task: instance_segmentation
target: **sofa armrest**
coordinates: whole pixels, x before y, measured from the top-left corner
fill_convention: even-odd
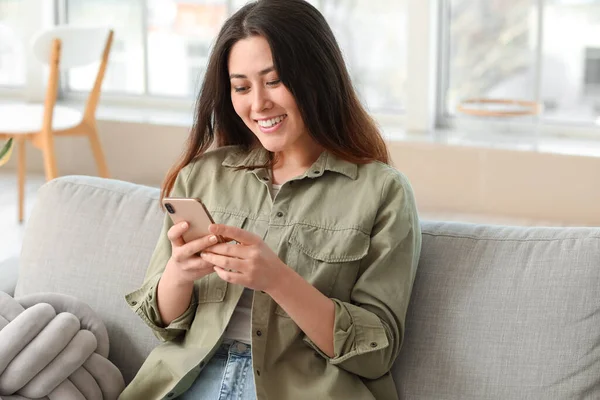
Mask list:
[[[0,262],[0,290],[7,293],[12,296],[14,295],[14,291],[16,286],[18,275],[18,258],[13,258]]]

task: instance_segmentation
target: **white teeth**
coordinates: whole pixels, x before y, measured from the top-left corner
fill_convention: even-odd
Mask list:
[[[274,126],[282,121],[285,117],[285,115],[283,115],[267,120],[261,120],[257,121],[260,126],[262,127],[269,128]]]

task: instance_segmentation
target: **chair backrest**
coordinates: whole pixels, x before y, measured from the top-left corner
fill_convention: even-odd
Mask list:
[[[95,113],[99,99],[102,84],[106,69],[114,33],[109,27],[83,27],[64,25],[43,31],[36,36],[32,43],[33,52],[40,61],[50,65],[50,74],[44,114],[43,132],[51,132],[53,107],[56,101],[59,69],[69,69],[75,67],[85,66],[100,60],[100,65],[92,88],[86,103],[83,120],[92,125],[95,119]]]
[[[109,36],[110,28],[106,27],[81,27],[64,25],[51,28],[40,33],[33,39],[32,47],[35,56],[42,62],[47,64],[50,59],[52,41],[58,38],[61,42],[60,69],[66,69],[77,67],[84,66],[100,60]]]

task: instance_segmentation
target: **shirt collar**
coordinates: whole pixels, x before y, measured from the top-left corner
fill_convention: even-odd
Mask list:
[[[241,167],[246,167],[256,165],[264,165],[268,160],[269,154],[262,146],[257,148],[253,148],[249,150],[245,150],[242,148],[235,148],[227,155],[222,163],[223,166],[228,167],[236,168]]]
[[[336,172],[344,175],[354,180],[357,178],[358,165],[342,159],[325,150],[307,171],[304,176],[314,178],[322,175],[326,171]],[[269,153],[263,147],[259,147],[246,151],[240,148],[229,153],[222,163],[223,166],[235,168],[242,167],[246,167],[254,165],[263,165],[269,160]]]

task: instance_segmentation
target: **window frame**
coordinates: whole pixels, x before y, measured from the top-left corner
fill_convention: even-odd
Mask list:
[[[119,93],[115,92],[102,94],[103,100],[107,104],[133,106],[139,105],[146,107],[166,108],[172,110],[184,110],[195,104],[197,93],[193,96],[189,97],[162,95],[150,94],[149,69],[148,70],[149,61],[148,34],[148,4],[147,0],[139,0],[141,5],[142,15],[141,14],[142,36],[141,34],[143,53],[143,94]],[[71,90],[68,87],[68,73],[62,74],[61,99],[70,100],[79,100],[84,98],[85,91]],[[53,0],[56,5],[56,24],[68,24],[68,0]],[[234,4],[235,0],[224,0],[227,10],[228,15],[232,14],[235,8]]]

